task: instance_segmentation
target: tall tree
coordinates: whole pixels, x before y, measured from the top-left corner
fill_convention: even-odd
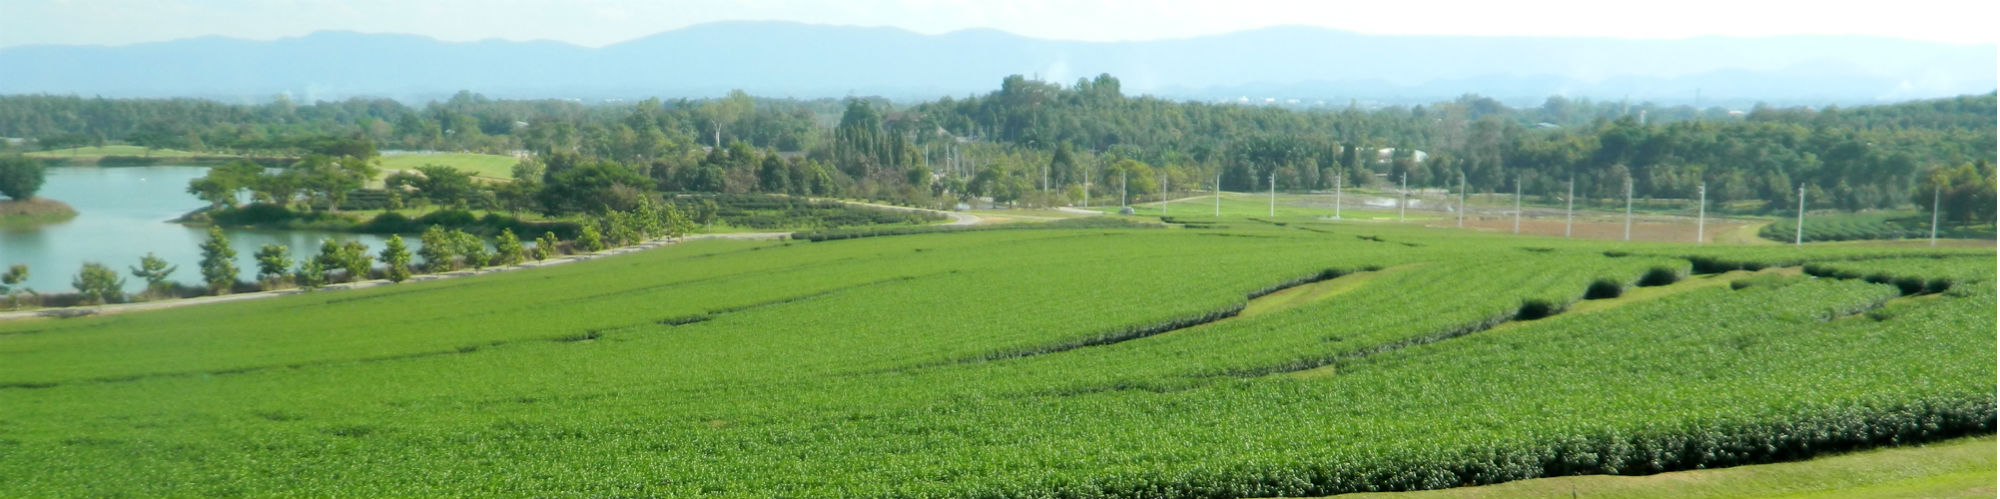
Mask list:
[[[410,265],[411,261],[411,255],[400,235],[392,235],[385,243],[384,248],[379,255],[380,259],[385,265],[384,277],[392,282],[399,283],[404,281],[411,277]]]
[[[204,280],[213,294],[225,294],[236,284],[239,271],[235,263],[236,252],[231,246],[229,241],[219,227],[210,226],[207,233],[207,240],[200,245],[202,253],[201,268]]]
[[[123,301],[122,288],[125,282],[116,271],[105,265],[95,262],[86,262],[72,283],[85,304],[99,304]]]
[[[38,160],[19,154],[0,155],[0,194],[17,201],[25,201],[31,199],[42,186],[45,181],[44,167]]]
[[[254,255],[259,267],[258,277],[267,289],[274,286],[285,277],[293,263],[287,245],[267,244],[260,247]]]
[[[166,260],[158,257],[153,252],[149,252],[140,259],[140,265],[131,268],[130,270],[133,275],[147,281],[147,291],[153,293],[164,293],[169,285],[166,280],[178,267],[174,265],[169,265]]]

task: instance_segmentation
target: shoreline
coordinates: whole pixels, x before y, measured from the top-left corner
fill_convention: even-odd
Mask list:
[[[370,280],[331,284],[312,290],[297,288],[129,303],[47,308],[0,312],[0,321],[40,318],[69,318],[157,310],[220,303],[271,298],[302,293],[370,288],[397,284],[384,279]],[[782,239],[789,237],[788,233],[773,233],[703,234],[655,239],[633,245],[606,249],[598,252],[573,254],[551,257],[545,260],[479,269],[467,269],[441,273],[412,275],[406,282],[423,282],[543,267],[624,254],[653,249],[691,240],[712,239],[745,240]]]
[[[144,302],[34,309],[0,312],[0,321],[45,317],[62,318],[144,311],[266,298],[301,293],[334,290],[362,289],[393,284],[384,278],[327,285],[312,291],[296,288],[225,295],[170,299]],[[442,273],[413,275],[407,282],[419,282],[542,267],[654,249],[684,241],[710,239],[737,240],[781,240],[790,238],[795,231],[777,232],[705,233],[655,239],[628,246],[606,249],[598,252],[563,255],[540,261],[531,261],[507,266],[460,270]],[[941,225],[977,225],[985,221],[977,215],[921,208],[901,207],[843,200],[833,200],[838,202],[890,209],[941,213],[953,221]]]

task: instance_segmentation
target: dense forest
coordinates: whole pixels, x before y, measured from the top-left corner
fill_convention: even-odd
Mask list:
[[[1929,204],[1933,186],[1946,193],[1947,214],[1957,220],[1992,220],[1995,143],[1995,94],[1852,108],[1697,109],[1550,97],[1538,108],[1515,108],[1475,95],[1424,106],[1308,112],[1253,105],[1188,102],[1122,94],[1118,80],[1106,74],[1066,86],[1013,75],[989,94],[896,106],[883,99],[763,100],[737,92],[720,99],[585,104],[566,100],[493,100],[469,92],[416,108],[381,98],[299,104],[282,97],[261,105],[231,105],[195,99],[131,100],[34,95],[0,97],[0,136],[29,139],[8,147],[50,149],[109,143],[254,156],[301,157],[330,136],[371,141],[384,150],[444,150],[515,154],[561,165],[586,160],[621,167],[665,191],[842,195],[941,207],[973,197],[1034,205],[1114,202],[1121,189],[1136,199],[1220,186],[1227,190],[1317,190],[1341,184],[1386,187],[1406,177],[1412,187],[1457,189],[1461,179],[1472,192],[1522,191],[1549,199],[1564,194],[1572,180],[1581,199],[1622,198],[1628,178],[1636,197],[1691,198],[1705,185],[1709,200],[1753,211],[1792,206],[1802,183],[1813,209],[1857,210]]]

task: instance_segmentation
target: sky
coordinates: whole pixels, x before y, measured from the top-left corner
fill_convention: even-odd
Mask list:
[[[507,40],[554,40],[593,48],[695,24],[735,20],[771,20],[854,26],[891,26],[929,34],[986,27],[1037,38],[1094,41],[1123,41],[1189,37],[1281,25],[1318,26],[1373,34],[1602,37],[1669,39],[1708,36],[1755,37],[1800,34],[1865,35],[1967,44],[1993,44],[1999,37],[1989,23],[2000,11],[1993,3],[1937,0],[1786,2],[1684,0],[1646,2],[1373,0],[1359,1],[1240,0],[733,0],[0,0],[0,47],[40,44],[122,45],[215,35],[264,41],[322,30],[417,34],[448,41]],[[1609,6],[1637,3],[1646,9]]]

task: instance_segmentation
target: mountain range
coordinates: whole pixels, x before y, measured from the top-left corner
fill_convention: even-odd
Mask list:
[[[1012,73],[1063,84],[1105,72],[1120,78],[1124,92],[1182,99],[1319,103],[1422,103],[1474,93],[1531,106],[1550,95],[1677,104],[1857,104],[1990,92],[1996,88],[1996,51],[1994,45],[1966,45],[1856,36],[1707,37],[1673,40],[1593,38],[1370,35],[1315,27],[1275,27],[1210,36],[1137,42],[1087,42],[1035,39],[984,28],[931,35],[896,29],[767,22],[726,22],[691,26],[600,48],[545,41],[446,42],[420,36],[329,31],[267,41],[209,37],[117,46],[39,45],[0,48],[0,94],[55,94],[115,97],[200,97],[231,101],[258,101],[280,93],[305,102],[362,96],[424,101],[467,89],[493,97],[604,99],[710,97],[738,88],[759,96],[809,98],[877,95],[906,101],[986,93]]]

